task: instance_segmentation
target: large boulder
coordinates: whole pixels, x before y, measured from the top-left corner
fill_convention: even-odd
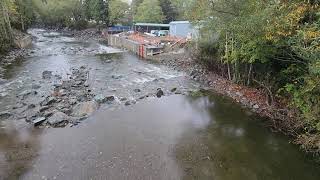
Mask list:
[[[48,123],[53,126],[61,126],[63,124],[67,124],[69,121],[70,119],[71,118],[64,113],[62,112],[56,112],[48,119]]]
[[[94,101],[86,101],[88,102],[83,102],[76,105],[73,109],[73,111],[72,115],[78,117],[82,117],[91,115],[92,113],[96,111],[99,107],[98,103]]]

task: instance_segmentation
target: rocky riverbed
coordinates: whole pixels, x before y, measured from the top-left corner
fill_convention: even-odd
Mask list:
[[[92,39],[88,40],[76,38],[60,33],[38,29],[34,29],[29,31],[34,37],[34,41],[33,46],[29,49],[20,52],[26,52],[18,59],[14,55],[3,62],[4,75],[0,82],[1,89],[0,94],[0,102],[2,105],[0,116],[1,120],[14,121],[14,120],[25,121],[37,127],[61,127],[78,125],[81,121],[87,118],[101,108],[114,108],[133,105],[146,98],[158,98],[175,94],[187,94],[192,91],[198,90],[201,85],[186,77],[185,73],[176,71],[166,67],[142,61],[136,57],[120,50],[111,48]]]

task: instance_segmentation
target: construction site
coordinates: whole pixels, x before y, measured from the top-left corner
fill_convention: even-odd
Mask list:
[[[137,55],[142,58],[145,58],[159,54],[176,50],[184,47],[188,41],[189,41],[197,37],[196,36],[197,32],[188,21],[175,21],[168,24],[140,23],[136,23],[132,28],[132,30],[120,32],[115,34],[113,33],[108,33],[107,36],[108,41],[108,45],[119,48],[127,50]]]

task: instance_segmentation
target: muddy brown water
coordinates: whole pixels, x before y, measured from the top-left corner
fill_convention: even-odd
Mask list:
[[[76,127],[37,129],[20,120],[11,120],[1,119],[0,124],[0,179],[24,179],[28,180],[47,179],[93,179],[136,180],[144,179],[167,180],[188,179],[243,180],[320,180],[320,166],[312,158],[301,152],[297,146],[289,143],[289,139],[281,135],[272,133],[264,127],[263,121],[227,98],[212,93],[203,97],[196,97],[180,95],[171,95],[159,99],[154,97],[144,99],[131,106],[125,106],[121,104],[109,105],[100,109]],[[32,84],[41,81],[41,72],[47,68],[63,75],[71,67],[86,64],[93,70],[91,85],[96,93],[113,93],[116,97],[136,98],[143,94],[152,92],[159,87],[166,88],[194,89],[199,88],[198,84],[188,79],[183,73],[174,71],[162,66],[143,61],[127,53],[100,55],[85,55],[63,52],[56,50],[47,52],[45,48],[63,46],[67,45],[73,47],[81,46],[81,42],[75,42],[71,39],[66,39],[71,42],[62,42],[67,37],[51,35],[34,44],[40,51],[19,64],[9,67],[6,76],[9,81],[1,88],[6,88],[0,99],[1,110],[10,110],[10,106],[16,102],[15,95],[28,88]],[[50,87],[51,82],[43,82],[39,92],[45,93]],[[97,47],[97,43],[83,43],[85,47]],[[132,91],[138,87],[143,91],[136,94]],[[112,75],[122,76],[114,80]],[[37,30],[40,35],[46,32]],[[119,51],[111,48],[107,51]],[[50,52],[58,53],[53,56]]]

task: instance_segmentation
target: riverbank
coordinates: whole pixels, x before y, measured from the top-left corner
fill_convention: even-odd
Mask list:
[[[10,65],[16,61],[24,57],[28,56],[31,52],[27,49],[32,43],[32,37],[28,34],[14,29],[13,34],[14,37],[13,44],[10,49],[7,50],[6,53],[2,54],[0,54],[0,85],[3,78],[4,70],[3,66],[4,67]]]
[[[288,108],[288,105],[280,103],[280,99],[275,99],[272,105],[269,104],[268,95],[264,88],[254,88],[241,85],[232,82],[218,75],[214,72],[210,71],[203,65],[193,59],[191,54],[185,50],[181,50],[176,52],[165,53],[147,58],[149,59],[168,66],[180,71],[188,73],[191,78],[207,86],[211,90],[228,97],[232,98],[235,102],[240,103],[243,107],[248,108],[253,112],[266,119],[266,125],[274,132],[280,132],[292,138],[292,142],[299,145],[304,151],[318,154],[320,150],[320,139],[318,135],[305,135],[303,130],[305,125],[304,123],[298,120],[298,115],[293,110]]]

